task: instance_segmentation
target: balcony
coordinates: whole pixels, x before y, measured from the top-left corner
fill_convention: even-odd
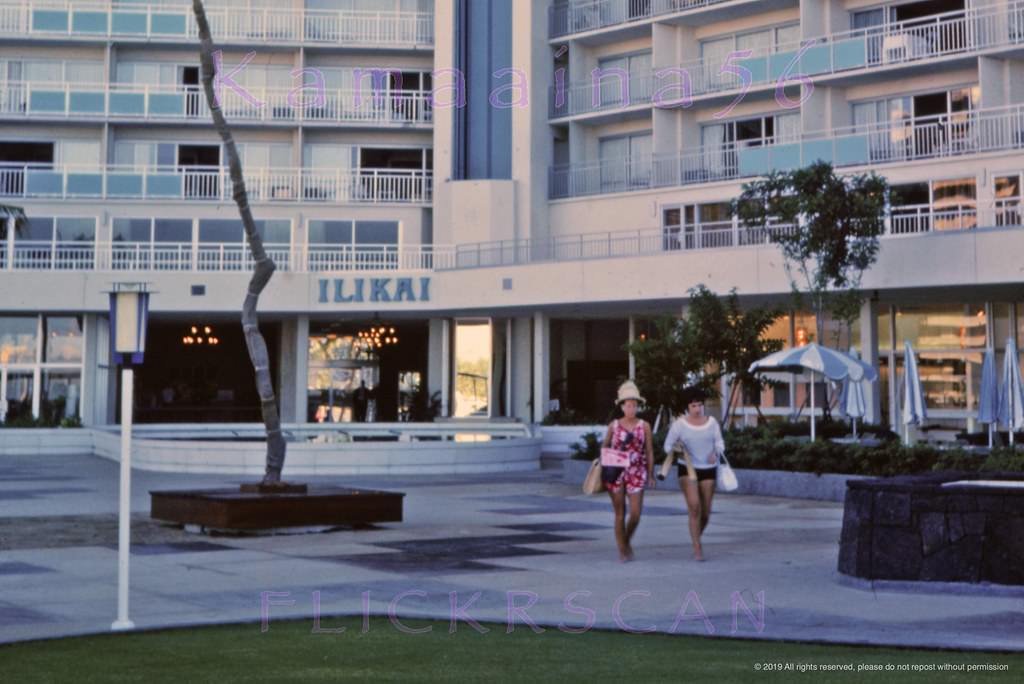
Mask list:
[[[559,236],[544,240],[510,240],[456,245],[451,269],[461,269],[658,255],[675,252],[764,246],[772,243],[776,237],[795,230],[791,224],[779,224],[747,229],[735,216],[732,220],[691,225]],[[1022,206],[1020,198],[998,202],[989,208],[963,204],[948,206],[908,206],[892,207],[885,221],[884,239],[933,233],[973,230],[981,226],[1004,228],[1022,228]]]
[[[210,125],[211,117],[204,93],[196,87],[122,84],[40,83],[8,82],[0,92],[0,118],[65,119],[123,119],[133,121],[192,121]],[[431,92],[418,90],[379,92],[344,90],[317,90],[310,88],[300,91],[290,88],[244,88],[244,93],[225,86],[219,95],[225,116],[233,123],[328,124],[346,124],[370,127],[394,127],[427,126],[433,121]]]
[[[203,272],[250,272],[254,266],[248,246],[238,243],[195,243],[56,241],[30,241],[16,239],[7,244],[0,243],[0,270],[94,271],[107,272],[149,272],[160,271]],[[280,271],[302,273],[382,271],[429,271],[435,268],[449,268],[453,262],[451,249],[426,245],[295,245],[270,243],[263,246]]]
[[[568,2],[552,5],[549,10],[549,35],[552,39],[576,33],[585,32],[700,8],[729,1],[727,0],[569,0]]]
[[[719,59],[696,61],[630,75],[630,88],[608,75],[601,85],[578,81],[568,82],[560,92],[556,86],[549,91],[549,110],[551,118],[569,117],[641,104],[679,106],[682,92],[687,92],[690,97],[721,95],[754,87],[769,87],[781,83],[795,86],[803,79],[857,72],[868,69],[916,63],[954,55],[967,55],[985,50],[1024,45],[1024,1],[1017,0],[1002,6],[991,6],[934,15],[923,18],[807,39],[800,44],[783,45],[773,50],[761,50],[727,64]],[[658,102],[661,89],[672,96],[672,101]],[[633,83],[642,84],[636,94]],[[735,72],[744,69],[742,77]],[[612,85],[616,92],[609,94]]]
[[[433,13],[388,11],[379,12],[331,10],[212,8],[207,10],[214,41],[219,44],[295,44],[372,49],[426,48],[434,43]],[[56,39],[141,41],[192,42],[197,41],[197,31],[190,3],[183,2],[179,5],[117,4],[52,0],[1,0],[0,5],[0,35]]]
[[[231,202],[233,189],[227,168],[205,167],[56,166],[41,164],[0,164],[0,197],[67,199],[138,200],[145,199]],[[432,176],[431,172],[393,169],[333,170],[329,169],[282,168],[278,169],[249,169],[244,176],[250,202],[321,202],[335,204],[392,203],[425,205],[431,202]]]
[[[1024,104],[875,125],[844,128],[808,134],[795,141],[747,141],[678,154],[604,160],[551,167],[549,178],[549,195],[553,199],[681,186],[759,176],[774,170],[784,171],[802,167],[819,160],[831,162],[835,167],[845,167],[904,162],[1024,149]]]

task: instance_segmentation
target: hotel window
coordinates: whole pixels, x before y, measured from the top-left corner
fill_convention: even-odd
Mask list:
[[[252,266],[249,262],[249,249],[245,241],[244,227],[239,219],[200,219],[198,229],[198,269],[220,271],[246,270]],[[264,246],[279,268],[287,269],[290,253],[291,225],[289,220],[255,220],[255,227],[263,242]]]
[[[984,350],[987,344],[987,314],[984,302],[964,304],[903,306],[895,308],[894,319],[896,338],[891,350],[880,346],[880,355],[891,355],[895,362],[896,382],[891,384],[888,372],[884,373],[882,390],[891,407],[890,415],[902,404],[899,395],[905,366],[903,355],[905,341],[909,341],[916,355],[927,407],[937,412],[931,417],[934,421],[951,420],[961,421],[967,417],[967,412],[977,409]],[[881,323],[888,326],[888,315]],[[952,411],[944,415],[940,411]]]
[[[1021,202],[1022,198],[1022,185],[1021,174],[1016,173],[1008,175],[996,176],[995,181],[995,221],[997,226],[1018,226],[1022,224]]]
[[[853,121],[857,131],[873,133],[870,143],[872,159],[898,159],[910,157],[917,158],[952,151],[961,151],[974,144],[977,123],[970,113],[980,105],[980,87],[973,85],[949,90],[888,98],[852,104]]]
[[[892,185],[890,195],[890,234],[908,234],[935,231],[946,231],[972,229],[977,226],[976,178],[951,179]]]
[[[716,202],[665,208],[662,213],[663,219],[663,249],[669,250],[710,248],[732,246],[733,232],[733,222],[730,202]]]
[[[31,317],[0,317],[0,420],[8,423],[26,421],[37,415],[47,424],[54,425],[80,416],[81,381],[83,352],[83,330],[81,317],[69,316],[35,316]],[[38,349],[43,353],[40,359]]]
[[[722,123],[704,125],[701,129],[702,145],[707,149],[735,143],[739,147],[753,147],[781,143],[798,142],[800,138],[800,113],[791,113],[767,115],[734,120]]]
[[[851,12],[851,29],[861,29],[868,38],[868,60],[870,64],[896,62],[925,57],[940,51],[944,53],[964,47],[966,39],[966,31],[940,28],[924,28],[947,22],[962,21],[966,0],[924,0],[916,2],[907,2]]]
[[[79,60],[73,61],[21,59],[0,60],[0,77],[5,75],[8,82],[48,83],[101,84],[106,82],[102,61]]]
[[[623,191],[635,187],[642,187],[649,184],[652,159],[653,138],[651,132],[646,132],[599,139],[600,174],[602,191],[607,192]]]
[[[400,229],[398,221],[366,221],[312,220],[308,222],[309,268],[313,271],[348,270],[370,270],[397,266],[397,248],[400,242]]]
[[[306,422],[351,422],[357,418],[353,392],[364,382],[371,393],[380,381],[380,369],[377,355],[359,341],[356,330],[330,324],[311,322],[308,346],[307,411]]]
[[[602,106],[615,105],[624,105],[649,99],[652,94],[651,66],[653,57],[649,51],[635,54],[614,56],[599,59],[598,67],[604,74],[600,81],[600,102]],[[613,69],[627,72],[628,86],[618,71],[609,71]]]
[[[96,218],[56,217],[30,217],[22,234],[17,237],[14,246],[14,260],[16,268],[52,270],[88,270],[93,267],[95,254]]]

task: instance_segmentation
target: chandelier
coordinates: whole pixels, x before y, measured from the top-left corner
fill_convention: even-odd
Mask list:
[[[219,344],[219,338],[216,337],[211,326],[200,326],[192,325],[188,333],[182,337],[182,343],[185,345],[201,345],[205,344],[214,346]]]
[[[383,324],[376,318],[369,328],[358,331],[357,336],[360,343],[370,350],[380,349],[385,346],[389,346],[397,344],[399,340],[395,326],[392,326]]]

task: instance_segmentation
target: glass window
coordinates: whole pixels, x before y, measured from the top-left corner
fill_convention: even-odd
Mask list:
[[[369,245],[397,245],[399,240],[399,227],[397,222],[389,221],[358,221],[356,225],[355,240],[356,244]]]
[[[455,335],[455,404],[454,417],[490,416],[489,408],[492,345],[491,340],[491,324],[489,320],[482,321],[457,321]]]
[[[64,164],[80,167],[84,166],[95,167],[99,165],[100,155],[100,143],[96,141],[70,140],[61,141],[59,146],[60,162]]]
[[[56,218],[56,240],[64,242],[68,241],[85,242],[91,242],[95,241],[95,219],[91,218]]]
[[[33,380],[32,372],[12,372],[8,371],[6,393],[7,409],[4,422],[9,422],[21,418],[30,418],[32,414]]]
[[[53,231],[54,219],[51,217],[33,217],[29,216],[23,235],[25,241],[51,241],[53,238]]]
[[[152,221],[149,219],[118,218],[113,220],[112,233],[112,241],[131,242],[143,242],[148,243],[151,238],[151,227]]]
[[[909,340],[915,351],[928,350],[983,349],[986,345],[986,317],[984,304],[949,305],[909,306],[898,307],[896,313],[896,350],[902,350],[905,341]]]
[[[781,27],[775,29],[776,34],[775,49],[787,49],[795,47],[799,44],[801,35],[799,23]]]
[[[802,346],[810,342],[819,342],[816,338],[817,334],[815,314],[807,313],[797,313],[794,318],[794,346]]]
[[[106,79],[103,72],[103,62],[75,61],[77,62],[68,62],[66,66],[66,80],[72,83],[85,84],[91,84],[104,83]]]
[[[192,220],[186,219],[155,219],[154,224],[154,242],[192,243]]]
[[[257,232],[265,244],[290,244],[291,238],[291,223],[287,220],[261,220],[255,222]]]
[[[308,243],[323,245],[350,245],[353,241],[353,221],[333,221],[311,220],[308,225]]]
[[[761,55],[767,53],[772,41],[772,34],[771,30],[763,30],[737,36],[736,43],[736,50],[751,50],[753,55]]]
[[[998,350],[1005,349],[1007,339],[1012,335],[1011,324],[1011,311],[1014,305],[1003,302],[996,302],[991,305],[993,316],[993,330],[994,338],[991,342],[991,346]]]
[[[36,352],[37,317],[0,317],[0,364],[31,363],[35,362]]]
[[[76,363],[82,361],[82,322],[80,317],[55,317],[47,316],[44,320],[44,332],[45,340],[44,361],[51,363]]]
[[[80,393],[81,387],[80,374],[76,372],[60,371],[42,371],[42,393],[40,399],[40,418],[50,424],[59,424],[62,420],[74,418],[79,416]]]
[[[199,221],[199,243],[236,243],[245,239],[241,221],[234,219],[204,219]]]
[[[339,334],[327,332],[310,335],[309,341],[309,359],[311,363],[350,360],[369,360],[373,358],[373,354],[363,344],[359,343],[354,335]]]

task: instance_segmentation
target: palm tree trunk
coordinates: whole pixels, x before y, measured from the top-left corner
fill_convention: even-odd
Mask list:
[[[242,324],[249,355],[252,362],[267,436],[266,468],[263,484],[272,484],[280,482],[286,451],[277,403],[270,376],[268,352],[264,338],[259,331],[256,311],[259,297],[277,268],[265,251],[261,239],[256,230],[245,187],[241,163],[233,137],[216,97],[214,86],[215,69],[213,56],[214,48],[209,24],[202,0],[193,0],[193,8],[198,28],[203,87],[216,130],[224,144],[228,161],[234,201],[237,205],[246,237],[255,265],[243,305]]]

